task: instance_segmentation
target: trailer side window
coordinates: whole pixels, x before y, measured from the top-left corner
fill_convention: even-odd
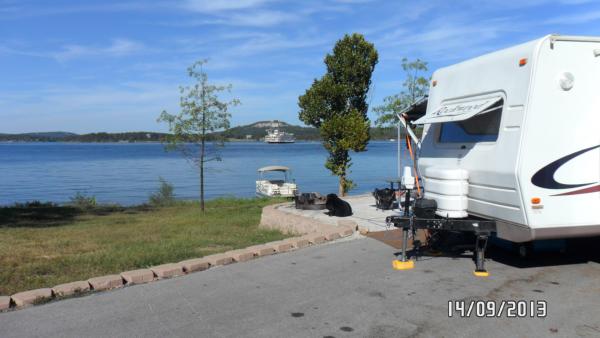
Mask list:
[[[441,123],[438,142],[442,143],[465,143],[488,142],[493,142],[497,140],[499,132],[503,100],[501,100],[485,112],[463,121]]]

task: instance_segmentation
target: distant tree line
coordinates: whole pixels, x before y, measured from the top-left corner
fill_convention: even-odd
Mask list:
[[[167,133],[146,132],[100,133],[79,134],[56,132],[51,133],[34,133],[12,134],[0,134],[0,142],[79,142],[102,143],[129,142],[161,142],[167,137]],[[208,134],[206,139],[213,140],[218,135],[227,139],[240,140],[261,140],[266,135],[266,131],[264,127],[254,127],[254,124],[230,128],[226,131],[218,133]],[[280,129],[286,132],[293,133],[297,140],[317,141],[321,139],[318,129],[310,127],[304,127],[285,124]],[[397,132],[394,127],[371,127],[371,138],[375,140],[384,140],[395,138]]]
[[[165,133],[145,132],[104,133],[106,132],[83,134],[63,133],[58,132],[54,133],[35,133],[13,134],[0,134],[0,141],[33,142],[160,142],[166,135]]]

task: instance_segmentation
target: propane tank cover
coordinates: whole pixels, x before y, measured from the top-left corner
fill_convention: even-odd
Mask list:
[[[401,181],[405,189],[410,189],[408,190],[414,189],[415,183],[415,179],[412,175],[412,168],[409,166],[405,166],[403,171],[403,175]]]

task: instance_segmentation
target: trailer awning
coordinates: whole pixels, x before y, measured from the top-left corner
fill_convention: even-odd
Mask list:
[[[496,96],[491,97],[453,103],[448,103],[441,106],[435,110],[430,114],[428,114],[414,122],[414,124],[427,124],[460,121],[469,119],[477,115],[483,114],[494,110],[499,107],[499,102],[502,101],[502,97]]]
[[[418,119],[424,116],[426,112],[428,100],[428,96],[426,95],[421,97],[416,100],[410,105],[401,111],[398,115],[401,115],[405,116],[405,119],[410,122]]]

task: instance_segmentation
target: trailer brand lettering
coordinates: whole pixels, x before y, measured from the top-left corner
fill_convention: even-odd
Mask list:
[[[479,104],[465,104],[467,105],[460,104],[452,106],[443,106],[433,113],[433,115],[438,116],[444,116],[457,115],[461,114],[475,110],[479,110],[489,104],[489,100]]]

